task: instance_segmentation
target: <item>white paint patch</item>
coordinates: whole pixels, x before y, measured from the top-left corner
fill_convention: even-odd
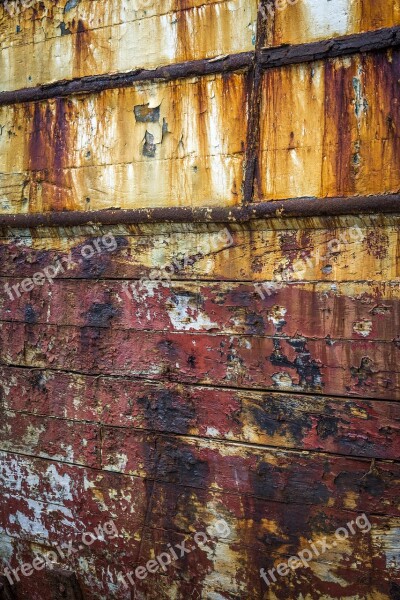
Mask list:
[[[207,315],[197,307],[193,297],[185,296],[175,295],[168,306],[167,310],[171,323],[176,331],[186,331],[190,330],[201,331],[208,331],[218,327],[217,323],[211,321]]]
[[[60,475],[57,470],[55,465],[50,465],[46,471],[52,490],[56,495],[58,499],[63,500],[73,500],[71,489],[71,479],[68,474]]]
[[[109,465],[105,466],[106,469],[114,471],[123,472],[125,471],[127,463],[128,463],[128,459],[127,455],[123,454],[115,454],[115,459],[112,465]]]
[[[215,428],[211,427],[207,427],[206,434],[207,436],[216,437],[220,437],[221,435],[219,431]]]
[[[29,425],[25,434],[22,439],[23,444],[31,448],[37,447],[39,441],[40,435],[47,429],[43,425],[37,428],[31,425]]]
[[[371,334],[372,328],[372,321],[367,320],[363,319],[365,320],[358,321],[353,324],[353,331],[357,334],[365,338],[369,336]]]
[[[400,527],[396,526],[394,521],[391,521],[389,529],[377,529],[373,528],[371,532],[373,543],[383,550],[386,562],[386,569],[393,570],[396,574],[400,568]]]
[[[5,561],[10,562],[13,555],[13,549],[12,538],[11,538],[7,535],[3,533],[0,533],[0,556],[3,561]]]
[[[307,23],[312,24],[312,33],[314,38],[328,38],[337,35],[344,35],[350,30],[350,19],[349,0],[302,0],[308,13]]]
[[[277,306],[275,306],[268,310],[267,315],[268,313],[268,321],[272,322],[275,326],[283,325],[285,321],[284,322],[284,318],[287,313],[287,309],[284,307],[276,305]]]
[[[67,461],[71,462],[75,462],[74,457],[74,453],[73,448],[71,445],[67,445],[63,443],[61,443],[61,447],[64,451],[65,453],[65,458],[64,457],[64,456],[60,455],[59,456],[55,455],[54,458],[58,460],[62,460],[66,459]]]

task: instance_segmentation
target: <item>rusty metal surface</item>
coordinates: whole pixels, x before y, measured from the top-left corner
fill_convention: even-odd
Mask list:
[[[265,13],[268,17],[268,28],[270,44],[275,45],[304,43],[336,37],[343,35],[375,30],[395,25],[400,23],[400,1],[396,0],[377,2],[373,0],[306,0],[292,1],[285,4],[289,10],[272,10],[267,7],[275,4],[269,0],[265,0]],[[285,5],[281,1],[280,6]]]
[[[129,87],[136,82],[162,79],[166,80],[239,70],[250,67],[256,58],[255,52],[243,52],[232,55],[226,55],[210,59],[203,59],[168,65],[151,70],[137,69],[128,73],[119,73],[107,75],[88,76],[68,81],[62,81],[51,84],[0,92],[0,105],[13,104],[20,102],[28,102],[48,99],[56,97],[63,97],[77,93],[93,93],[111,89]],[[370,52],[400,46],[400,28],[396,26],[373,31],[345,36],[313,43],[262,48],[263,38],[258,49],[260,66],[265,69],[354,54],[360,52]]]
[[[400,184],[399,160],[400,132],[398,88],[400,79],[400,52],[395,48],[393,51],[364,54],[278,69],[268,70],[264,76],[262,99],[262,117],[258,176],[255,186],[256,198],[272,200],[307,195],[319,197],[360,195],[396,192]]]
[[[107,90],[99,94],[58,98],[39,103],[20,104],[0,107],[0,120],[3,125],[0,140],[0,203],[3,212],[18,213],[69,210],[96,210],[113,207],[120,208],[163,206],[232,206],[240,202],[247,119],[247,93],[246,76],[241,72],[164,82],[138,83],[127,89]]]
[[[10,104],[43,100],[59,97],[64,97],[75,94],[92,93],[97,93],[105,90],[130,87],[136,82],[160,80],[172,80],[185,77],[194,77],[246,69],[252,65],[254,58],[254,52],[243,52],[232,55],[226,55],[219,58],[197,60],[164,66],[152,70],[138,69],[134,71],[107,75],[89,76],[69,81],[64,81],[31,88],[25,88],[17,90],[0,92],[0,106]],[[394,46],[397,38],[390,35],[390,40]],[[386,47],[391,45],[386,38]]]
[[[0,226],[15,228],[57,227],[72,227],[90,224],[114,225],[120,224],[163,223],[247,223],[252,220],[261,219],[278,220],[284,218],[298,217],[302,218],[309,217],[369,214],[398,214],[400,210],[400,196],[395,194],[380,196],[362,196],[318,199],[310,198],[289,199],[279,202],[260,202],[251,205],[228,208],[211,207],[203,208],[173,207],[140,209],[92,211],[88,212],[78,211],[61,211],[49,213],[23,214],[0,214]]]
[[[105,73],[129,71],[133,69],[152,69],[165,65],[252,50],[258,0],[164,0],[155,2],[147,0],[110,0],[106,2],[96,2],[89,0],[55,2],[51,0],[32,1],[32,8],[24,8],[20,0],[15,0],[21,9],[19,14],[13,17],[0,7],[0,59],[5,68],[0,71],[0,86],[3,91],[33,86],[60,80]]]
[[[7,593],[21,600],[188,600],[399,600],[400,462],[400,361],[399,60],[397,30],[375,31],[399,25],[398,1],[381,6],[369,0],[311,0],[264,2],[255,28],[256,2],[167,0],[140,10],[129,0],[52,2],[44,0],[11,19],[0,12],[0,39],[3,91],[32,86],[0,109],[0,557]],[[321,547],[302,568],[280,572],[290,558],[311,549],[313,543]],[[164,570],[155,559],[186,542],[189,549]],[[36,85],[95,74],[105,77],[64,83],[37,92]],[[192,545],[196,531],[208,536],[206,545]],[[105,535],[105,522],[112,520],[115,535]],[[221,518],[228,535],[215,535]],[[157,69],[154,78],[135,68]],[[268,49],[286,40],[295,46]],[[36,93],[51,93],[57,97],[37,99]],[[230,54],[210,63],[209,57]]]

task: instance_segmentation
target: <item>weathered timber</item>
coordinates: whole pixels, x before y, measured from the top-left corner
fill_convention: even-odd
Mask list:
[[[0,278],[0,287],[3,296],[0,308],[0,321],[52,325],[68,325],[143,331],[184,331],[198,333],[253,335],[273,335],[293,337],[297,334],[309,337],[363,340],[392,341],[400,327],[400,290],[398,281],[372,282],[317,282],[310,283],[269,281],[260,283],[175,281],[167,279],[161,281],[141,280],[101,280],[60,278],[36,287],[27,292],[22,292],[23,278]]]
[[[2,409],[4,416],[2,447],[16,450],[25,454],[35,455],[94,466],[99,464],[99,425],[147,430],[156,433],[188,434],[210,440],[215,439],[300,450],[315,450],[346,455],[397,460],[399,455],[400,404],[383,401],[368,401],[361,398],[345,399],[306,395],[182,385],[178,383],[160,383],[122,378],[85,376],[48,370],[2,367],[0,370],[3,394]],[[34,439],[28,436],[30,425],[37,433]],[[66,430],[70,441],[67,448],[63,443]]]

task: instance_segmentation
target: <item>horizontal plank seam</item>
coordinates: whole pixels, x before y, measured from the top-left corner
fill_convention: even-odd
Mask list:
[[[20,415],[74,424],[91,425],[95,426],[99,432],[108,429],[132,432],[154,438],[180,438],[192,440],[202,441],[224,445],[235,445],[257,450],[278,450],[303,453],[303,452],[320,454],[338,457],[370,459],[377,457],[372,454],[359,454],[355,453],[347,454],[343,452],[336,452],[328,450],[322,450],[315,448],[304,448],[300,446],[290,445],[268,444],[256,443],[244,440],[239,440],[240,436],[232,437],[223,437],[204,435],[190,433],[180,433],[172,431],[165,431],[138,427],[131,425],[122,425],[110,424],[103,421],[95,421],[74,419],[47,414],[32,413],[27,411],[20,411],[7,408],[4,412],[0,410],[0,414],[7,416]],[[385,458],[379,457],[379,460],[384,460],[400,464],[400,458],[394,456]],[[304,411],[304,413],[317,417],[320,413],[309,411]],[[388,401],[388,404],[391,404],[397,408],[398,404]],[[340,443],[340,438],[336,437]]]
[[[262,393],[269,394],[282,393],[283,395],[306,396],[315,396],[319,398],[331,398],[345,401],[354,400],[368,400],[380,402],[391,402],[395,403],[399,400],[388,397],[377,398],[373,396],[355,394],[346,396],[330,392],[326,393],[316,390],[280,390],[274,387],[251,386],[235,387],[227,385],[205,383],[201,381],[183,381],[176,379],[168,379],[167,383],[173,385],[179,384],[185,386],[190,386],[196,388],[205,388],[226,391]],[[138,376],[140,375],[115,374],[96,372],[85,372],[68,369],[42,367],[0,362],[0,368],[21,369],[36,371],[57,373],[95,378],[110,379],[122,379],[137,382],[157,385],[162,383],[161,379],[150,379],[148,375]],[[336,368],[344,369],[344,367],[331,367]],[[354,340],[349,340],[349,342],[354,342]],[[393,374],[393,371],[388,372]]]

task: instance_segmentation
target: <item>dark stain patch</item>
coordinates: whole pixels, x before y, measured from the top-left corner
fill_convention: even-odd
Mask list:
[[[274,366],[285,367],[295,369],[299,379],[298,385],[305,390],[321,390],[323,386],[322,380],[321,369],[319,362],[312,358],[311,354],[307,348],[307,340],[301,336],[283,340],[295,349],[296,355],[295,359],[292,361],[286,356],[282,350],[282,338],[276,336],[273,338],[274,350],[269,359]]]
[[[253,294],[251,294],[247,291],[241,290],[233,290],[230,295],[230,298],[233,304],[245,307],[247,307],[251,305],[253,300]]]
[[[189,355],[187,361],[188,365],[192,368],[195,368],[196,366],[196,357],[193,355]]]
[[[391,581],[393,582],[390,582],[389,592],[390,596],[390,600],[400,600],[400,585],[395,582]]]
[[[199,487],[203,486],[205,481],[207,481],[209,476],[209,466],[207,462],[197,458],[189,447],[182,444],[177,445],[176,443],[167,442],[162,448],[159,458],[158,470],[157,474],[158,478],[166,478],[170,481],[181,485]]]
[[[178,347],[173,341],[169,340],[163,340],[157,344],[157,346],[161,353],[167,357],[172,359],[178,357],[180,353]]]
[[[142,152],[143,155],[150,158],[154,158],[156,154],[156,145],[154,141],[154,136],[146,130]]]
[[[195,421],[196,415],[196,411],[192,402],[186,398],[183,399],[181,394],[173,390],[164,390],[161,392],[157,392],[153,395],[139,398],[138,403],[142,406],[146,420],[150,427],[154,430],[169,431],[183,434],[187,432],[191,424]]]
[[[265,499],[276,500],[278,496],[280,501],[299,504],[325,504],[330,497],[330,493],[326,486],[321,482],[310,483],[310,479],[304,471],[300,470],[296,473],[292,472],[288,473],[282,468],[261,461],[256,470],[250,472],[253,492],[258,497]]]
[[[246,318],[245,322],[246,328],[246,334],[263,335],[265,334],[265,329],[266,329],[263,317],[259,314],[255,313],[246,313]]]
[[[86,314],[86,323],[88,326],[99,327],[109,327],[113,318],[118,315],[119,311],[113,307],[112,303],[94,303]]]
[[[101,335],[102,328],[94,328],[85,326],[80,328],[80,343],[81,347],[80,349],[81,353],[92,359],[88,362],[91,363],[90,368],[94,368],[99,351],[99,342],[100,344],[102,333]]]
[[[32,306],[32,305],[29,304],[25,306],[24,313],[24,319],[26,323],[33,324],[37,322],[37,316]]]
[[[366,385],[370,383],[374,374],[374,364],[372,360],[368,357],[363,357],[361,361],[360,367],[356,368],[357,367],[350,367],[351,376],[357,379],[356,386],[359,387]]]
[[[46,383],[46,378],[43,372],[39,371],[34,371],[28,380],[34,389],[36,389],[40,391],[41,392],[47,392]]]
[[[338,419],[331,417],[321,417],[317,425],[317,432],[319,436],[323,439],[325,439],[331,436],[336,436],[338,433]]]
[[[385,483],[374,465],[374,460],[368,473],[342,472],[337,475],[334,482],[338,489],[344,492],[351,491],[358,493],[365,492],[375,497],[381,496],[385,491],[386,487]]]
[[[273,436],[278,433],[282,437],[286,439],[287,437],[294,438],[297,442],[301,443],[305,436],[312,428],[313,424],[310,416],[299,411],[294,400],[285,397],[283,401],[278,400],[272,396],[267,395],[263,399],[263,406],[254,404],[251,409],[254,419],[261,431],[266,432],[268,435]]]
[[[387,235],[379,232],[380,231],[372,231],[364,238],[363,243],[368,253],[376,258],[383,259],[387,257],[389,244],[389,239]]]
[[[155,123],[159,122],[160,118],[160,106],[152,108],[149,107],[149,103],[142,105],[138,105],[134,107],[134,113],[136,121],[140,123]],[[163,133],[164,131],[164,126],[165,124],[168,131],[168,126],[166,125],[165,118],[163,121]]]
[[[72,33],[71,31],[64,22],[61,22],[59,26],[61,32],[61,36],[73,34]]]

